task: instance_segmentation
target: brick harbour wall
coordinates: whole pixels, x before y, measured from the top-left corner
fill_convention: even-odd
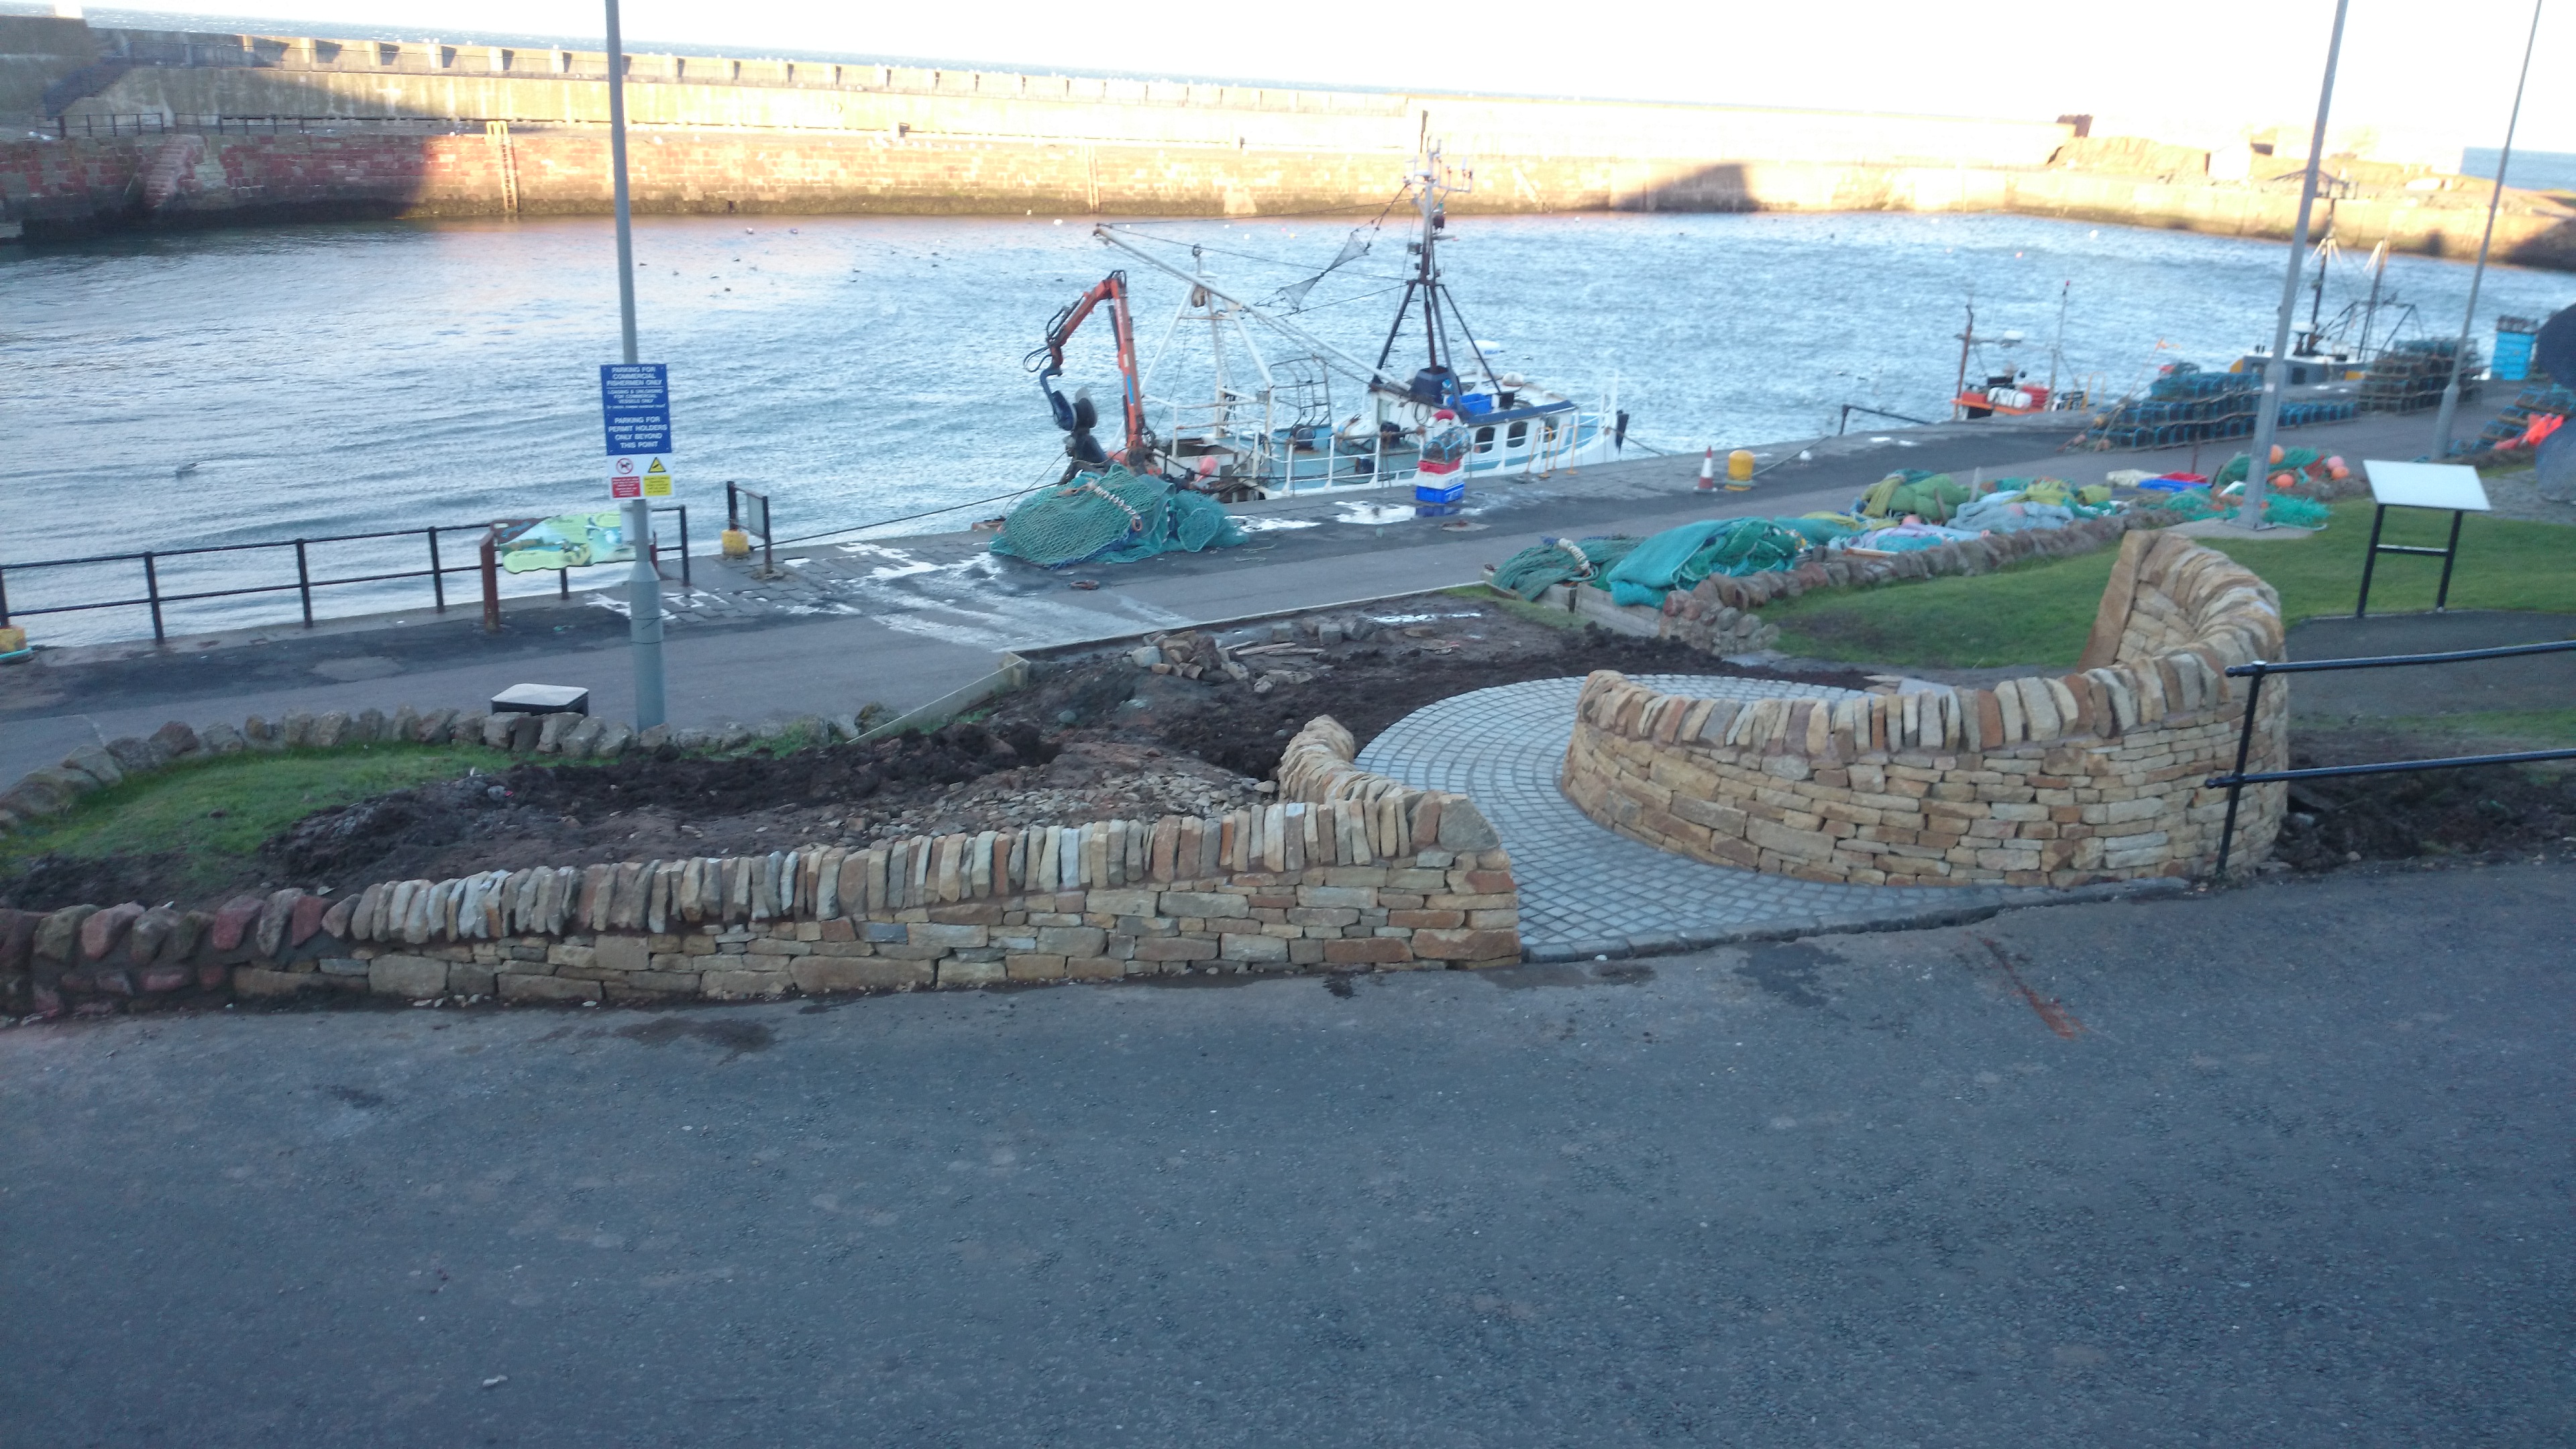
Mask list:
[[[252,997],[353,992],[416,1000],[481,997],[509,1002],[756,998],[869,990],[933,989],[1209,970],[1393,970],[1504,965],[1520,959],[1516,889],[1507,855],[1470,801],[1411,789],[1351,767],[1348,733],[1320,718],[1290,745],[1301,765],[1282,802],[1204,819],[1180,817],[916,838],[881,847],[486,872],[457,879],[383,882],[335,899],[292,889],[240,897],[209,913],[130,904],[0,914],[0,990],[39,1012],[195,989]],[[182,725],[154,736],[178,760]]]
[[[2249,570],[2176,534],[2129,533],[2084,657],[2073,674],[2008,680],[1990,689],[1949,689],[1841,700],[1774,699],[1748,704],[1658,694],[1605,670],[1587,680],[1560,782],[1566,796],[1594,820],[1634,839],[1706,861],[1824,881],[1911,885],[1992,883],[2067,886],[2107,880],[2204,874],[2214,866],[2225,796],[2200,782],[2231,767],[2245,709],[2244,685],[2223,675],[2229,665],[2282,657],[2278,597]],[[2244,791],[2236,848],[2248,865],[2260,860],[2278,831],[2287,795],[2278,784]],[[2279,769],[2287,759],[2285,679],[2264,688],[2249,768]]]

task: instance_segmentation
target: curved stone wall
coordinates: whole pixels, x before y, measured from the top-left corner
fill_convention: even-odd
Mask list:
[[[1992,884],[2068,886],[2105,880],[2201,874],[2213,867],[2225,797],[2200,782],[2233,766],[2246,688],[2223,674],[2229,665],[2282,657],[2282,623],[2275,591],[2224,555],[2173,534],[2129,533],[2077,671],[2058,677],[2027,676],[1978,690],[1944,688],[1842,701],[1785,699],[1745,704],[1662,695],[1603,670],[1586,681],[1560,787],[1592,819],[1631,838],[1710,862],[1827,881],[1907,885]],[[2258,862],[2278,832],[2286,791],[2278,785],[2247,789],[2239,814],[2236,859]],[[2272,679],[2261,696],[2249,769],[2279,769],[2286,762],[2286,680]]]

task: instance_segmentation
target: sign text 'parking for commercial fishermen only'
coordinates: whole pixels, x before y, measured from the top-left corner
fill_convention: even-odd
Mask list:
[[[666,364],[604,364],[600,369],[606,452],[610,460],[610,485],[613,498],[668,497],[672,495],[672,478],[668,464],[672,444]]]

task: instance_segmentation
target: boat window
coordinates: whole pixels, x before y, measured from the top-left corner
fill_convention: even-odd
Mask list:
[[[1475,431],[1474,448],[1479,453],[1490,452],[1494,446],[1495,429],[1491,424],[1479,426]]]
[[[1527,439],[1528,425],[1526,420],[1515,420],[1508,425],[1506,436],[1506,443],[1508,447],[1515,449],[1522,447]]]

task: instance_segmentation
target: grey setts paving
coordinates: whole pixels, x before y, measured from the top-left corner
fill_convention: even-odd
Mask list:
[[[1625,838],[1591,821],[1560,793],[1557,781],[1572,731],[1582,678],[1559,678],[1488,688],[1439,701],[1398,720],[1358,753],[1358,766],[1417,787],[1462,793],[1474,800],[1503,839],[1519,886],[1523,944],[1535,957],[1562,957],[1581,947],[1612,953],[1680,946],[1774,923],[1838,924],[1914,915],[1928,908],[1987,909],[2030,893],[1983,888],[1855,886],[1813,882],[1706,864]],[[1851,698],[1855,692],[1793,683],[1717,676],[1640,675],[1633,682],[1661,692],[1717,699]]]

